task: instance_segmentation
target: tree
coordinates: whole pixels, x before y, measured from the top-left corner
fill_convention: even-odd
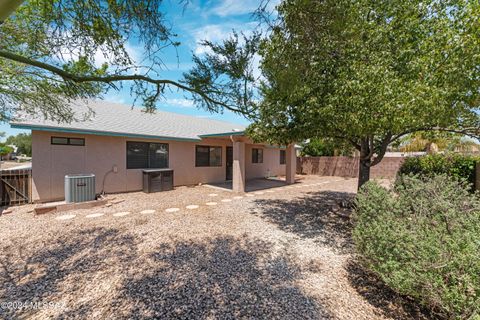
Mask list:
[[[405,136],[398,140],[397,150],[404,152],[409,152],[428,151],[429,145],[436,144],[438,151],[449,152],[453,151],[456,152],[471,152],[479,149],[479,144],[472,140],[458,134],[447,132],[442,132],[430,131],[428,132],[416,132]]]
[[[479,136],[480,119],[478,115],[480,70],[479,44],[480,40],[480,3],[476,1],[452,0],[396,0],[388,1],[352,0],[284,0],[278,7],[278,18],[269,24],[271,32],[259,43],[263,80],[258,87],[261,97],[260,101],[254,104],[255,122],[248,130],[255,139],[284,144],[316,137],[340,139],[349,143],[360,152],[359,187],[369,180],[370,168],[380,162],[390,144],[413,132],[434,130]],[[228,65],[228,56],[223,56],[224,62]]]
[[[32,156],[32,139],[31,134],[23,133],[19,133],[18,135],[14,136],[9,136],[6,140],[5,144],[8,145],[15,145],[17,148],[16,154],[24,154],[28,156]]]
[[[182,82],[161,78],[163,67],[161,54],[166,47],[176,47],[180,46],[162,8],[162,0],[105,0],[101,1],[87,0],[49,0],[25,1],[14,0],[0,3],[0,27],[0,121],[6,121],[18,110],[33,114],[41,114],[45,117],[60,121],[71,121],[75,116],[65,102],[73,99],[99,97],[108,90],[120,88],[128,83],[132,84],[131,91],[137,98],[141,99],[146,111],[154,111],[157,100],[170,88],[184,91],[190,94],[206,109],[220,111],[226,108],[238,113],[243,111],[221,95],[199,86],[193,88]],[[128,48],[130,41],[137,41],[143,56],[135,62]],[[98,66],[94,60],[101,55],[107,62]]]
[[[353,153],[353,147],[343,141],[339,141],[335,139],[327,139],[313,138],[302,144],[302,150],[301,152],[302,156],[340,156],[338,155],[347,156],[351,156]]]
[[[13,152],[13,148],[4,144],[5,143],[0,143],[0,160],[3,160],[3,156],[7,155]]]

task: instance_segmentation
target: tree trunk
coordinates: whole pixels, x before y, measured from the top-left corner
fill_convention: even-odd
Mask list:
[[[360,159],[359,164],[358,184],[358,190],[364,184],[369,181],[370,177],[370,168],[371,160],[369,159],[364,160]]]

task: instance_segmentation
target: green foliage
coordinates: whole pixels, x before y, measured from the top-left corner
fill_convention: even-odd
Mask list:
[[[321,139],[317,138],[315,139],[310,139],[310,141],[304,144],[301,152],[303,156],[334,156],[343,155],[350,156],[353,152],[353,148],[344,142],[340,140],[330,139]]]
[[[13,148],[2,143],[1,145],[0,143],[0,156],[4,156],[8,154],[13,152],[14,150]]]
[[[461,135],[447,132],[428,131],[426,132],[418,132],[410,134],[397,141],[396,148],[404,152],[411,152],[426,151],[428,144],[433,143],[437,146],[439,151],[469,151],[473,148],[478,148],[479,146],[476,142]]]
[[[459,0],[400,0],[382,1],[360,0],[283,0],[278,7],[278,13],[268,26],[271,31],[259,44],[260,66],[263,77],[257,87],[262,98],[252,103],[254,122],[247,132],[254,140],[280,144],[302,141],[314,137],[342,139],[359,150],[362,164],[360,168],[368,168],[381,160],[389,144],[412,132],[435,130],[452,130],[478,136],[480,124],[478,108],[480,97],[480,73],[478,51],[480,40],[480,20],[473,18],[480,16],[480,2]],[[215,59],[221,63],[210,70],[218,70],[236,61],[225,54],[221,54]],[[217,82],[219,86],[226,79],[222,77]],[[240,104],[245,95],[238,95]],[[244,76],[245,83],[250,83],[248,77]]]
[[[6,144],[9,145],[15,145],[17,148],[17,153],[18,155],[23,154],[30,156],[32,155],[32,139],[31,134],[21,133],[17,134],[19,135],[13,136],[9,136],[6,140]]]
[[[106,91],[128,85],[134,95],[142,101],[147,110],[152,111],[158,98],[162,96],[169,85],[188,91],[189,88],[169,79],[152,79],[151,75],[158,76],[164,69],[161,54],[165,48],[179,45],[168,21],[166,21],[162,0],[36,0],[34,1],[20,1],[21,5],[0,25],[0,121],[7,121],[17,112],[39,115],[58,121],[70,121],[75,117],[64,100],[101,97]],[[133,61],[132,50],[128,50],[132,39],[136,41],[135,53],[141,61]],[[140,68],[142,78],[128,79],[122,82],[118,77],[131,77]],[[99,55],[107,61],[100,66],[96,60]],[[66,77],[64,73],[70,73],[73,77]]]
[[[408,176],[404,177],[394,190],[388,190],[371,181],[360,190],[356,200],[356,211],[353,217],[355,225],[353,236],[358,251],[366,267],[378,274],[385,283],[397,292],[413,297],[422,304],[449,318],[476,319],[480,316],[480,203],[478,195],[469,193],[466,189],[466,184],[443,174],[429,179]]]
[[[476,156],[471,156],[452,153],[447,154],[441,154],[429,155],[418,157],[410,157],[406,158],[399,170],[399,179],[408,174],[419,175],[430,177],[439,174],[445,174],[453,177],[457,179],[461,179],[466,181],[471,185],[473,185],[475,181],[475,164],[480,161],[480,157]]]
[[[253,84],[257,80],[254,74],[254,69],[253,60],[258,49],[259,34],[255,33],[250,37],[234,32],[231,36],[219,44],[208,41],[203,41],[202,44],[210,49],[204,55],[200,56],[194,55],[193,60],[195,65],[188,73],[184,73],[184,77],[183,82],[192,88],[200,92],[206,92],[215,100],[221,102],[216,108],[212,108],[202,96],[197,94],[193,94],[193,98],[197,104],[205,109],[217,112],[226,107],[233,111],[248,115],[254,106],[257,98]]]
[[[370,1],[332,0],[323,1],[285,0],[279,7],[280,20],[270,36],[261,46],[262,66],[266,80],[261,88],[264,98],[258,107],[259,122],[255,124],[256,132],[271,140],[286,134],[294,141],[315,136],[336,137],[359,144],[362,138],[372,136],[377,152],[384,137],[391,135],[390,140],[406,132],[435,127],[454,128],[472,124],[478,128],[478,94],[473,92],[479,87],[477,46],[480,39],[477,22],[469,17],[480,14],[480,2],[421,0]]]

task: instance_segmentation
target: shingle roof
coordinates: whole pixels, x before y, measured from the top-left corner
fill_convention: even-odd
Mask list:
[[[70,123],[60,123],[38,117],[26,116],[20,116],[10,123],[12,127],[37,130],[68,131],[98,134],[123,136],[138,136],[192,140],[199,140],[201,135],[218,135],[224,133],[238,133],[244,130],[243,126],[221,121],[196,117],[157,110],[155,113],[145,113],[139,108],[132,108],[126,105],[97,100],[89,100],[88,102],[80,101],[71,103],[71,107],[79,119],[90,109],[94,112],[86,121],[74,121]]]

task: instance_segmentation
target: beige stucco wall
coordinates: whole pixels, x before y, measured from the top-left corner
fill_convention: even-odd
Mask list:
[[[126,141],[142,141],[161,142],[169,144],[169,167],[174,170],[174,182],[175,186],[224,181],[226,176],[226,146],[232,146],[231,140],[225,139],[205,139],[199,142],[170,141],[146,139],[51,132],[33,130],[32,135],[32,153],[33,201],[47,201],[60,200],[64,198],[64,178],[65,174],[86,173],[92,173],[96,175],[96,192],[100,193],[102,189],[102,184],[106,173],[116,166],[117,172],[108,174],[105,179],[105,192],[110,193],[137,191],[142,189],[142,169],[126,169]],[[264,146],[258,146],[264,149],[264,164],[251,164],[251,145],[246,145],[246,178],[266,177],[267,173],[271,175],[285,175],[285,165],[279,165],[279,149],[268,148]],[[222,167],[195,167],[195,145],[209,145],[222,147]],[[51,136],[74,137],[85,138],[85,146],[73,146],[51,145],[50,141]]]
[[[268,177],[280,175],[285,175],[285,171],[286,169],[285,165],[280,165],[280,149],[271,147],[268,147],[263,145],[247,144],[245,148],[246,164],[246,179],[249,179],[261,177]],[[252,148],[258,148],[263,149],[263,163],[252,163]]]

